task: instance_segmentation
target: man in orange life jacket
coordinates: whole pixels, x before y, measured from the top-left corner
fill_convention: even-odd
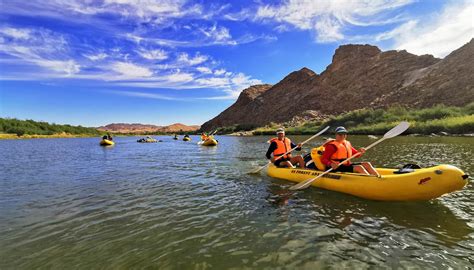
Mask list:
[[[274,164],[279,167],[290,167],[294,168],[293,164],[298,164],[300,168],[304,168],[304,161],[303,157],[299,156],[292,157],[291,154],[283,155],[289,151],[293,148],[298,147],[294,150],[301,151],[301,144],[296,145],[292,143],[290,139],[286,138],[284,130],[280,128],[276,132],[278,137],[270,140],[271,142],[266,154],[267,159],[271,159]],[[273,154],[273,157],[270,155]]]
[[[332,167],[333,171],[346,172],[352,172],[370,175],[374,175],[378,176],[378,174],[372,165],[368,162],[357,163],[352,163],[349,161],[337,167],[340,162],[360,152],[360,155],[364,155],[366,149],[362,148],[358,151],[352,147],[351,143],[346,140],[348,131],[343,127],[341,126],[336,128],[336,139],[328,142],[324,145],[325,149],[323,154],[321,158],[322,163],[328,167]]]

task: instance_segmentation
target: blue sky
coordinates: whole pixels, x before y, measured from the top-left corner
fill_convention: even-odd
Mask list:
[[[474,37],[474,1],[358,0],[349,1],[307,0],[266,1],[260,0],[248,1],[122,0],[74,0],[28,1],[2,0],[0,11],[0,117],[12,117],[89,126],[98,126],[114,122],[141,123],[166,125],[178,122],[189,124],[201,124],[215,116],[233,103],[243,89],[253,84],[266,83],[275,84],[290,72],[307,67],[320,74],[330,63],[335,49],[340,45],[352,43],[378,45],[382,50],[403,49],[415,54],[431,54],[442,58]]]

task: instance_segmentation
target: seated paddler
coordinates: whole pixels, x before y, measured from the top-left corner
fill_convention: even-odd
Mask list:
[[[365,149],[363,148],[356,150],[347,139],[348,131],[343,127],[341,126],[336,128],[335,133],[335,139],[329,141],[324,144],[324,152],[321,158],[322,163],[328,168],[332,167],[334,172],[350,172],[378,176],[378,173],[375,169],[370,162],[353,163],[349,161],[347,161],[342,164],[339,164],[346,159],[351,157],[357,154],[357,155],[361,156],[365,153]]]
[[[278,167],[288,167],[295,168],[296,164],[300,168],[304,168],[304,162],[303,157],[299,155],[293,157],[290,153],[285,155],[287,152],[296,147],[296,151],[301,151],[301,144],[295,145],[290,139],[285,136],[285,132],[283,128],[280,128],[276,131],[277,137],[270,140],[270,145],[267,151],[266,156],[273,163]]]

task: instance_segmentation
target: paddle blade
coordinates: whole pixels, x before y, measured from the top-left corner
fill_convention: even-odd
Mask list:
[[[326,127],[318,133],[317,134],[316,136],[318,136],[322,134],[327,131],[330,127],[331,126],[328,126]]]
[[[410,125],[409,123],[404,121],[405,122],[402,122],[387,132],[383,137],[387,139],[390,138],[392,138],[399,135],[408,129]]]
[[[254,170],[248,172],[247,174],[257,174],[262,170],[268,166],[268,165],[272,163],[270,162],[265,165]]]
[[[259,168],[255,169],[251,171],[247,172],[247,174],[258,174],[262,169],[263,168]]]
[[[318,179],[319,177],[318,175],[318,177],[304,181],[290,187],[290,188],[288,189],[293,191],[302,189],[306,188],[311,185],[311,183]]]

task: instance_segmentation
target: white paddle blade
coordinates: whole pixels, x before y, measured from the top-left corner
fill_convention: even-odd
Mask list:
[[[306,180],[290,187],[289,190],[295,191],[293,190],[298,190],[306,188],[312,184],[312,182],[313,182],[321,177],[326,174],[328,173],[326,172],[323,173],[314,178]]]
[[[408,129],[410,125],[408,122],[402,121],[404,122],[402,122],[387,132],[383,137],[387,139],[390,138],[392,138],[399,135]]]
[[[315,135],[316,136],[318,136],[322,134],[327,131],[330,127],[331,126],[329,126],[325,127],[325,128]]]
[[[263,166],[249,172],[246,174],[257,174],[262,170],[268,166],[268,165],[272,163],[270,162],[267,163],[267,164]]]

